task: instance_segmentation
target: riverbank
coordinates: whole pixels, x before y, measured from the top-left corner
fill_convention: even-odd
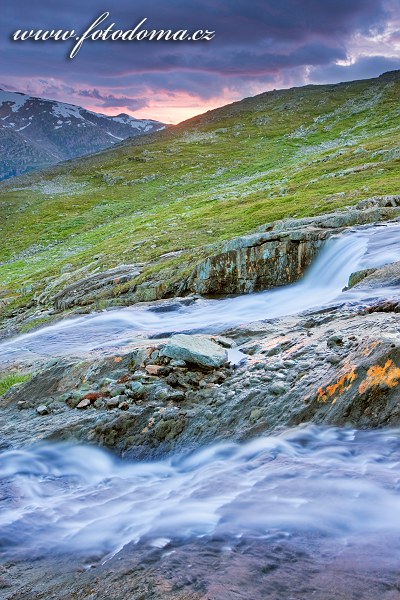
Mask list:
[[[400,225],[397,219],[359,226],[327,228],[332,238],[298,283],[264,292],[214,300],[191,296],[73,317],[0,343],[0,372],[26,379],[9,388],[0,399],[0,501],[3,507],[0,583],[0,597],[9,600],[69,599],[128,600],[135,598],[209,600],[281,598],[347,600],[349,588],[363,600],[398,598],[398,536],[392,529],[398,509],[397,484],[393,479],[398,461],[400,358]],[[292,225],[292,234],[302,238],[316,223]],[[99,446],[124,459],[120,464],[100,453]],[[226,450],[211,449],[216,442],[227,444]],[[239,443],[234,461],[232,443]],[[253,252],[247,265],[255,265]]]

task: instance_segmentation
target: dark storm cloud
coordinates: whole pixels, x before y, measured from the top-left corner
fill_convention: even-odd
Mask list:
[[[126,96],[117,96],[113,94],[102,94],[98,89],[93,89],[91,90],[77,90],[76,93],[79,97],[94,99],[100,102],[99,106],[103,108],[112,108],[125,107],[133,111],[136,111],[147,106],[148,104],[146,99],[131,98]]]
[[[189,0],[116,0],[112,3],[107,0],[69,0],[62,5],[51,0],[39,0],[29,3],[24,0],[13,0],[4,7],[0,27],[1,78],[6,81],[16,75],[22,79],[43,78],[45,91],[51,89],[53,77],[72,89],[80,88],[79,96],[95,101],[99,107],[129,107],[132,111],[147,105],[139,96],[160,91],[193,95],[204,99],[218,96],[226,88],[242,90],[250,80],[263,84],[292,80],[300,84],[306,66],[311,69],[316,79],[330,73],[333,77],[358,71],[364,76],[375,75],[379,60],[363,61],[355,68],[336,67],[335,62],[347,59],[349,41],[355,33],[375,35],[383,30],[396,11],[397,0]],[[110,11],[110,16],[101,28],[114,22],[116,29],[129,29],[147,16],[147,29],[211,29],[216,31],[216,38],[210,42],[86,42],[73,62],[67,58],[73,43],[17,43],[11,41],[10,34],[18,29],[75,29],[79,34],[104,11]]]
[[[398,60],[389,58],[382,56],[361,57],[356,63],[348,66],[331,65],[321,68],[319,67],[312,70],[311,77],[314,83],[326,83],[332,81],[347,81],[368,78],[371,72],[378,73],[383,73],[389,71],[395,70],[400,68],[400,63]]]

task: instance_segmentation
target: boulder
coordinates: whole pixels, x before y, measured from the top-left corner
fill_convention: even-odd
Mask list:
[[[162,351],[163,355],[172,359],[180,360],[198,365],[203,367],[214,368],[218,368],[227,362],[227,351],[219,345],[211,340],[208,336],[202,335],[194,335],[179,334],[172,336]]]
[[[369,273],[353,286],[356,289],[369,289],[387,287],[396,287],[400,286],[400,261],[398,261],[370,271]]]

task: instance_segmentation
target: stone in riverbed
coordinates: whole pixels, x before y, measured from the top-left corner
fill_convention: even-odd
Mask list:
[[[87,398],[83,398],[77,405],[76,408],[79,409],[85,409],[89,408],[91,404],[91,400]]]
[[[288,391],[288,387],[284,384],[281,382],[275,382],[271,385],[270,389],[271,393],[273,393],[275,395],[280,395],[285,393]]]
[[[121,395],[120,396],[116,396],[111,398],[106,399],[106,405],[108,409],[113,409],[118,407],[121,401],[122,403],[125,399],[125,397]]]
[[[150,364],[146,366],[145,369],[149,375],[153,375],[156,376],[162,374],[163,371],[165,371],[165,367],[162,365]]]
[[[43,416],[49,414],[49,410],[47,406],[45,405],[39,405],[36,410],[36,413],[37,411],[38,415]]]
[[[179,334],[171,337],[162,351],[162,355],[177,360],[181,360],[204,367],[213,368],[218,368],[227,362],[227,353],[225,349],[211,340],[208,336],[202,335],[195,335]]]

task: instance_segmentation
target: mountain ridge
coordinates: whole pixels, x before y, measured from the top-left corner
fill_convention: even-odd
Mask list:
[[[40,98],[17,92],[10,92],[0,88],[0,144],[2,151],[2,159],[0,165],[0,181],[66,160],[95,152],[111,146],[131,136],[141,135],[166,126],[160,122],[148,119],[137,119],[124,113],[113,116],[109,116],[93,112],[77,105]]]

